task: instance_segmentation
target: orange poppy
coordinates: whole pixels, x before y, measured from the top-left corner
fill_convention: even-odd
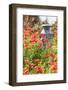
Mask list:
[[[32,34],[30,38],[32,39],[37,37],[36,36],[38,35],[38,32],[36,32]]]
[[[29,36],[30,35],[30,31],[26,30],[28,31],[24,31],[24,36]]]
[[[50,67],[51,72],[54,73],[57,71],[57,64],[58,63],[54,62],[53,63]]]
[[[25,75],[29,74],[29,68],[25,67],[23,70],[23,74]]]

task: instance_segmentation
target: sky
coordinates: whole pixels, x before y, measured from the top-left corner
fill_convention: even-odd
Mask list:
[[[52,24],[56,21],[57,17],[55,16],[39,16],[39,17],[42,22],[46,20],[47,19],[49,24]]]

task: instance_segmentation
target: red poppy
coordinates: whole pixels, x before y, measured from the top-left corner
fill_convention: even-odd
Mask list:
[[[35,66],[35,71],[38,73],[43,73],[43,71],[42,67],[38,66]]]
[[[55,57],[55,54],[53,53],[50,54],[52,55],[50,56]]]
[[[46,58],[52,55],[49,53],[47,54],[45,54],[44,57]]]

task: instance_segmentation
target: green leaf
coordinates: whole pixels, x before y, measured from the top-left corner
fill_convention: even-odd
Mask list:
[[[30,74],[35,74],[37,72],[35,72],[34,68],[30,70]]]

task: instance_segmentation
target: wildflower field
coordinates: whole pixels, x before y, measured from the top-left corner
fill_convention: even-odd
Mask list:
[[[24,75],[35,74],[46,74],[53,73],[57,73],[57,20],[52,24],[51,29],[53,36],[49,39],[50,38],[45,38],[46,34],[42,33],[41,33],[43,29],[42,24],[47,22],[46,21],[46,19],[43,23],[39,18],[39,16],[35,16],[25,15],[23,17],[23,54],[24,52],[23,57],[23,73]]]

